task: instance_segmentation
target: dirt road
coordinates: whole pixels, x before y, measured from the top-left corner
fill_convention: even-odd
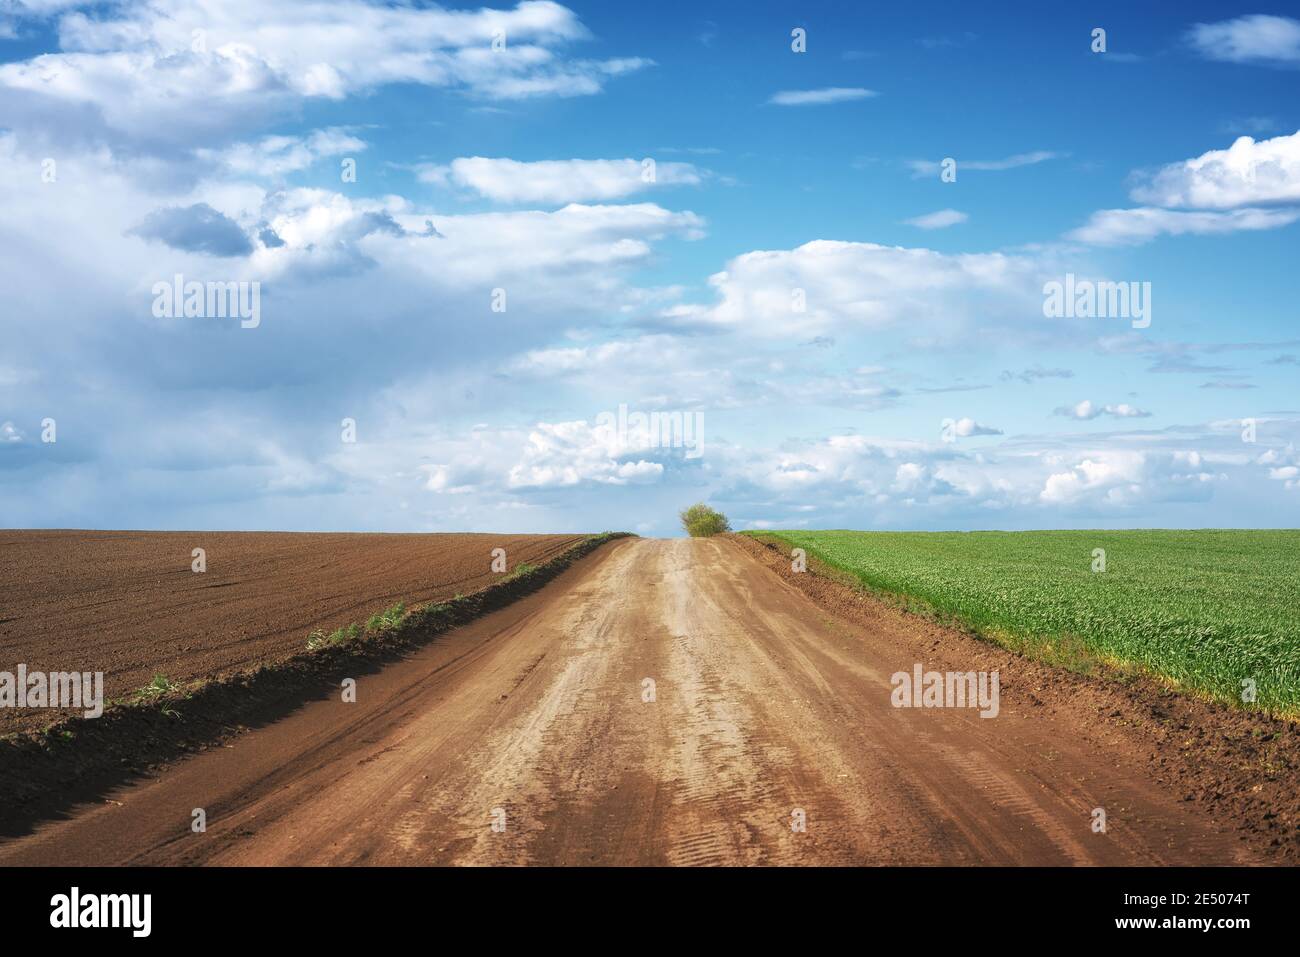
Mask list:
[[[890,675],[933,656],[932,638],[904,627],[867,631],[827,612],[728,540],[629,540],[607,546],[531,597],[446,636],[407,659],[358,681],[356,702],[314,701],[289,717],[192,758],[0,848],[0,864],[115,863],[312,864],[893,864],[1249,863],[1250,856],[1227,830],[1149,780],[1136,758],[1078,731],[1065,711],[1031,713],[1006,698],[995,719],[972,710],[892,707]],[[190,829],[196,807],[206,811],[206,833]],[[1106,810],[1106,833],[1093,831],[1094,808]],[[807,830],[794,830],[801,809]]]

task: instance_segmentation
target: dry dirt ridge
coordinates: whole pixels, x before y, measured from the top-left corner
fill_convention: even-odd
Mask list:
[[[336,687],[278,719],[143,776],[100,791],[0,846],[0,863],[173,864],[1283,864],[1296,859],[1296,729],[1146,686],[1060,672],[922,619],[816,575],[790,574],[788,559],[754,541],[732,539],[614,541],[559,573],[549,586],[465,624],[358,679],[356,703],[341,702]],[[919,662],[928,670],[1000,670],[1002,706],[994,719],[970,709],[893,708],[890,676]],[[191,830],[193,808],[206,809],[207,831]],[[1107,813],[1106,831],[1092,828],[1098,807]]]

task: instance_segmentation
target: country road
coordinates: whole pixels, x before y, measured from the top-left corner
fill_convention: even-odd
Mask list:
[[[765,864],[1219,864],[1252,862],[1235,836],[1149,779],[1136,761],[1076,732],[1067,709],[1033,713],[1005,702],[994,719],[969,710],[891,707],[890,674],[929,660],[933,641],[903,627],[871,630],[835,617],[730,541],[627,539],[602,548],[532,596],[444,637],[357,683],[357,701],[315,700],[276,723],[243,734],[14,841],[0,844],[0,864]],[[189,827],[196,807],[206,811],[206,834]],[[1107,832],[1094,833],[1092,810],[1107,811]]]

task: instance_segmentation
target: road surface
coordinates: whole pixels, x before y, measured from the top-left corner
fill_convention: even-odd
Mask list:
[[[1005,706],[995,719],[972,710],[894,708],[889,675],[925,660],[934,641],[901,628],[873,633],[833,616],[728,540],[625,540],[606,546],[530,597],[458,630],[357,683],[357,701],[313,700],[283,720],[244,734],[0,847],[0,864],[586,864],[717,865],[858,864],[1192,864],[1249,862],[1237,840],[1150,781],[1136,762],[1079,738],[1064,711],[1045,716]],[[1106,833],[1094,831],[1094,807],[1107,811]],[[206,832],[191,829],[196,807],[206,814]]]

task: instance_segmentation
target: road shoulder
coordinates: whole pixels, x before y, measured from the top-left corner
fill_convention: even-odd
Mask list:
[[[1141,677],[1076,673],[1025,658],[975,636],[916,616],[819,571],[794,572],[788,554],[747,536],[731,535],[724,542],[761,564],[786,587],[794,589],[836,617],[888,639],[911,644],[935,670],[1001,670],[1003,707],[1018,708],[1070,729],[1071,733],[1114,760],[1134,763],[1157,785],[1195,812],[1236,833],[1243,846],[1270,863],[1300,863],[1300,729],[1294,722],[1240,712],[1220,703],[1196,699]]]

